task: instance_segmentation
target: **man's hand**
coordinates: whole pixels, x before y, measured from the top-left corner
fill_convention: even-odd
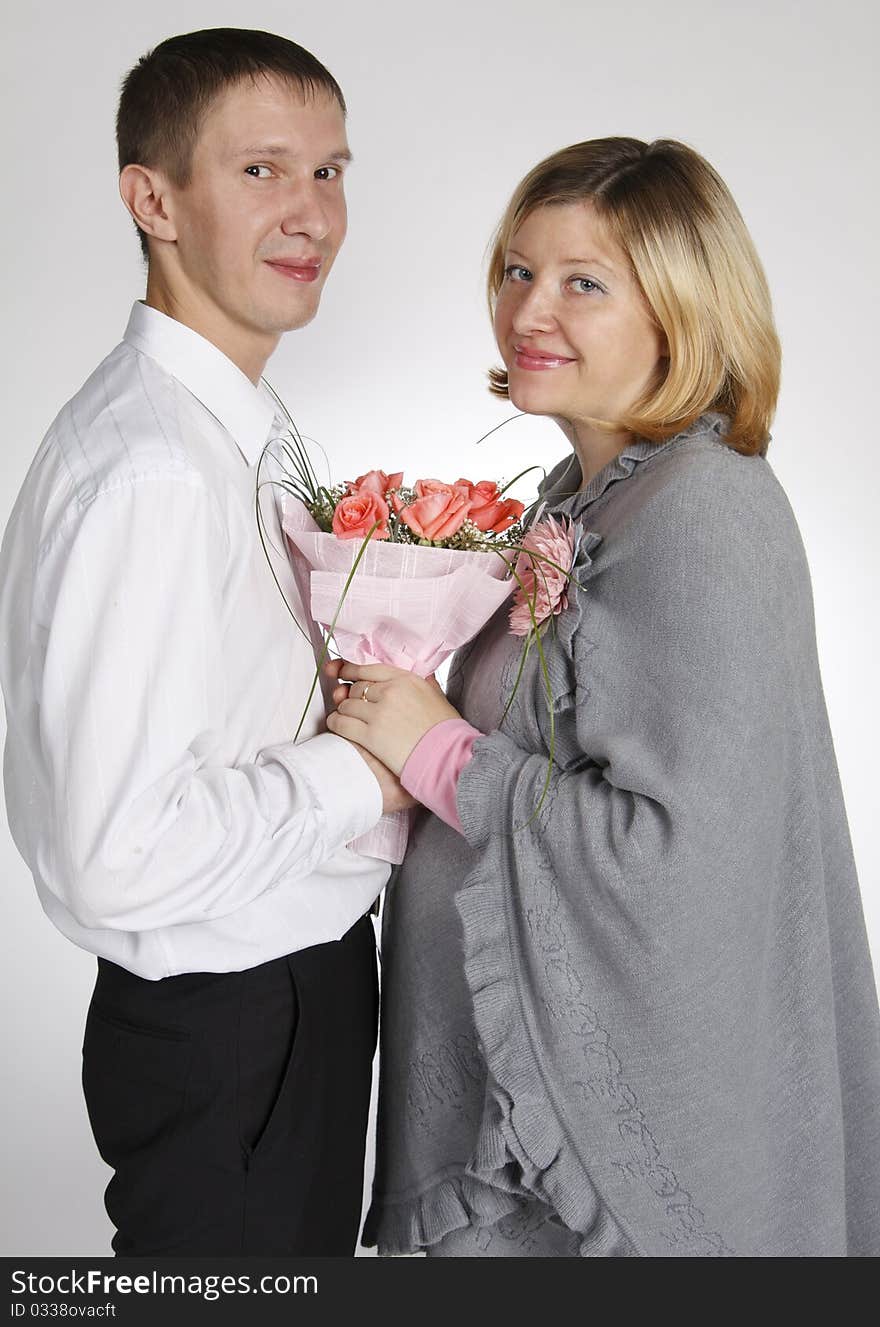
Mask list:
[[[405,810],[418,804],[403,788],[398,778],[393,774],[373,755],[357,743],[352,743],[378,780],[382,793],[384,814]]]

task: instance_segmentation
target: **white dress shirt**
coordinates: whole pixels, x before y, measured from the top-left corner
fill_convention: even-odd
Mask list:
[[[314,944],[339,939],[370,905],[388,879],[388,865],[345,846],[376,823],[383,808],[378,782],[354,747],[324,730],[321,692],[317,687],[299,742],[292,740],[315,670],[314,653],[290,617],[264,557],[255,515],[256,464],[265,443],[284,430],[266,386],[255,387],[222,352],[191,329],[137,302],[122,341],[61,411],[33,459],[9,521],[0,552],[0,674],[8,721],[4,768],[9,825],[49,918],[73,942],[150,980],[183,972],[241,970]],[[261,489],[262,508],[279,551],[272,564],[300,621],[303,613],[281,545],[273,488]]]

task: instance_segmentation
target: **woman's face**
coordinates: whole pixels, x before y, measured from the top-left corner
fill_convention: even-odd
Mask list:
[[[509,395],[513,404],[524,412],[559,417],[574,424],[590,416],[613,420],[625,412],[657,377],[658,364],[666,352],[665,336],[656,326],[625,255],[607,233],[590,202],[543,206],[531,213],[512,236],[505,257],[505,276],[497,301],[494,324],[496,339],[509,376]]]

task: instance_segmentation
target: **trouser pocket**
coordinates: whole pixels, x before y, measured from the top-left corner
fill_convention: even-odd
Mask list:
[[[182,1031],[129,1021],[93,1003],[89,1010],[84,1037],[82,1083],[89,1118],[100,1156],[115,1172],[104,1195],[107,1213],[117,1230],[112,1244],[116,1252],[157,1252],[174,1243],[188,1223],[190,1194],[183,1194],[170,1181],[185,1150],[185,1113],[193,1053],[190,1036]]]
[[[294,977],[287,960],[280,960],[242,973],[241,998],[237,1037],[236,1070],[236,1113],[239,1143],[246,1158],[250,1158],[282,1123],[296,1053],[300,1020],[300,1002]]]
[[[172,1137],[185,1107],[192,1056],[191,1040],[187,1032],[133,1023],[93,1004],[88,1011],[83,1048],[83,1086],[90,1122],[100,1154],[114,1168],[134,1154],[156,1147]]]

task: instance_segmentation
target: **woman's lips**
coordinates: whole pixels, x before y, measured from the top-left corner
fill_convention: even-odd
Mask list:
[[[575,362],[573,358],[542,352],[519,346],[514,346],[514,361],[517,367],[527,370],[538,371],[544,371],[559,368]]]
[[[303,282],[314,282],[318,277],[321,270],[321,262],[299,263],[275,260],[267,260],[267,265],[287,279]]]

